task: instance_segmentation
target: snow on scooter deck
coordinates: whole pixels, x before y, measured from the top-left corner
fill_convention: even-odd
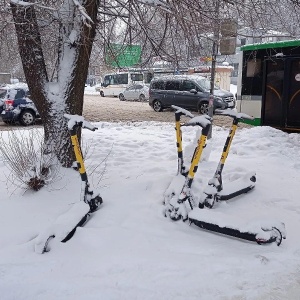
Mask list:
[[[225,201],[246,193],[250,191],[255,187],[256,179],[256,173],[254,172],[248,172],[250,173],[246,174],[240,178],[231,182],[226,182],[226,186],[224,186],[222,190],[218,192],[215,187],[214,185],[209,185],[204,189],[204,193],[212,199],[215,197],[216,202],[217,201]]]
[[[83,201],[74,204],[73,205],[70,210],[63,214],[58,217],[54,223],[43,232],[38,235],[36,239],[35,246],[35,252],[41,254],[49,251],[48,245],[51,240],[55,238],[57,240],[61,242],[65,242],[69,240],[73,236],[75,232],[77,227],[84,225],[88,219],[90,214],[90,206]],[[78,224],[75,227],[74,224]]]
[[[216,200],[228,200],[233,198],[239,195],[246,193],[251,190],[255,187],[256,177],[256,176],[255,172],[244,175],[243,177],[242,177],[232,182],[228,182],[226,183],[226,187],[224,187],[222,191],[218,192],[218,199]]]
[[[281,244],[282,240],[286,238],[286,232],[284,223],[278,221],[272,220],[253,220],[248,223],[243,223],[243,221],[239,220],[219,211],[204,209],[195,208],[195,209],[189,212],[188,217],[190,223],[195,225],[203,229],[227,235],[245,240],[257,242],[259,244],[264,244],[276,242],[278,246]]]

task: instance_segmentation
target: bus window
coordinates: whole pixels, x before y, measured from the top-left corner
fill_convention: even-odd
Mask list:
[[[261,69],[261,61],[260,59],[256,59],[254,60],[249,60],[247,63],[247,72],[246,76],[249,77],[254,77],[260,73]]]
[[[104,78],[103,82],[103,86],[105,87],[111,84],[111,77],[113,76],[109,75],[106,75]]]
[[[145,73],[144,74],[144,79],[145,77],[144,82],[145,83],[150,83],[154,76],[154,74],[149,72]]]
[[[131,80],[134,81],[143,81],[143,74],[131,74]]]
[[[106,87],[110,85],[127,84],[128,84],[128,74],[114,74],[112,75],[107,75],[104,77],[103,86]]]
[[[117,74],[118,80],[118,84],[128,84],[128,73],[124,74]]]

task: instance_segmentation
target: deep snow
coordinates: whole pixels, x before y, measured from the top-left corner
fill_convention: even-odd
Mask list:
[[[83,129],[83,139],[88,151],[86,166],[92,186],[100,190],[104,203],[83,228],[79,228],[73,238],[65,244],[53,240],[50,244],[51,251],[44,254],[34,253],[35,237],[80,199],[80,176],[73,170],[61,170],[53,183],[37,192],[25,191],[12,185],[7,165],[0,159],[0,185],[2,193],[0,204],[0,282],[1,300],[62,299],[139,299],[168,299],[172,300],[187,299],[299,299],[300,241],[299,237],[300,219],[299,189],[300,167],[300,135],[285,133],[269,127],[258,127],[237,130],[223,173],[224,186],[249,171],[256,171],[257,181],[255,189],[247,194],[224,203],[218,203],[212,211],[222,212],[246,222],[259,218],[283,221],[286,225],[287,239],[278,247],[274,244],[263,246],[208,232],[182,222],[173,222],[163,216],[163,196],[177,171],[177,159],[174,124],[148,122],[138,123],[94,123],[99,129],[94,132]],[[195,193],[201,194],[216,169],[229,129],[214,126],[210,146],[211,152],[208,159],[201,162],[193,185]],[[183,127],[184,160],[189,161],[199,130],[193,127]],[[29,132],[25,130],[21,133],[25,136]],[[7,132],[2,132],[3,137],[7,136]]]

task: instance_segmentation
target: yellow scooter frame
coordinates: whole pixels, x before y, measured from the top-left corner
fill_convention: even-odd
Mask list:
[[[215,202],[228,200],[240,195],[248,192],[255,187],[256,178],[255,174],[250,174],[248,182],[239,189],[232,192],[226,194],[226,191],[223,190],[222,173],[224,166],[230,150],[231,144],[236,132],[238,124],[241,120],[246,119],[252,120],[252,117],[242,113],[236,113],[231,110],[227,111],[218,111],[218,110],[214,113],[221,115],[232,117],[233,119],[231,128],[224,145],[222,153],[217,168],[213,177],[209,180],[208,184],[210,187],[207,192],[205,189],[204,193],[206,196],[203,202],[201,200],[199,203],[199,208],[204,208],[204,206],[211,208],[213,207]]]
[[[179,208],[185,205],[186,200],[190,208],[188,209],[193,209],[195,204],[191,194],[191,188],[195,175],[197,171],[199,162],[204,148],[206,144],[207,136],[209,132],[211,124],[211,118],[205,115],[191,118],[191,120],[186,123],[182,125],[179,122],[180,112],[180,107],[175,107],[178,109],[175,113],[176,127],[176,135],[178,155],[178,174],[181,174],[186,177],[185,182],[180,193],[178,198],[174,204],[174,199],[169,201],[165,211],[169,216],[172,220],[176,221],[182,218],[186,221],[187,215],[186,209],[184,212]],[[199,139],[192,158],[190,167],[188,172],[185,172],[185,168],[183,167],[182,146],[181,126],[198,126],[202,127],[202,131],[201,135]]]
[[[90,213],[95,212],[103,202],[102,198],[98,195],[94,196],[94,192],[90,188],[86,171],[84,164],[83,157],[82,153],[77,134],[77,130],[79,127],[88,129],[94,131],[98,128],[85,121],[74,121],[73,126],[69,127],[70,136],[76,160],[76,164],[75,169],[79,171],[81,179],[84,184],[84,188],[82,192],[82,200],[90,206]]]

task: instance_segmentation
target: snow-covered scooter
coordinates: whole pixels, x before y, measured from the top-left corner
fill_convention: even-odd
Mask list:
[[[213,178],[208,181],[208,186],[204,191],[204,195],[199,203],[199,208],[203,208],[205,204],[205,207],[211,208],[214,206],[215,202],[228,200],[250,191],[255,187],[256,178],[256,174],[252,172],[247,174],[246,174],[237,180],[230,182],[226,184],[226,188],[223,187],[222,176],[222,172],[227,158],[230,150],[230,147],[236,131],[238,123],[244,119],[253,120],[253,117],[243,113],[238,113],[234,110],[228,109],[223,111],[217,110],[216,109],[215,114],[221,115],[228,116],[233,118],[232,126],[226,140],[221,157]]]
[[[178,161],[178,172],[176,173],[186,176],[187,174],[186,168],[184,164],[182,148],[182,135],[181,126],[185,126],[180,123],[181,119],[181,116],[185,116],[190,118],[194,118],[194,115],[188,111],[177,106],[173,105],[172,106],[172,107],[175,111],[175,120],[176,140],[177,151]]]
[[[178,156],[178,174],[171,183],[164,195],[164,213],[166,217],[169,216],[171,220],[176,221],[181,219],[197,226],[203,229],[250,241],[256,242],[259,244],[264,244],[276,242],[278,246],[281,244],[282,240],[286,238],[285,226],[284,223],[276,221],[258,221],[245,224],[219,211],[214,210],[200,209],[196,204],[191,191],[193,180],[198,168],[198,164],[206,144],[207,136],[211,125],[211,121],[210,117],[205,115],[194,117],[187,111],[179,107],[173,106],[175,110],[176,129],[176,133]],[[186,174],[183,162],[182,145],[181,126],[202,126],[202,132],[197,144],[189,170]],[[180,126],[180,118],[183,114],[191,118],[189,121]]]
[[[176,139],[178,159],[178,166],[177,175],[170,185],[165,194],[165,198],[164,203],[166,207],[165,210],[165,215],[169,215],[172,220],[176,221],[182,218],[185,220],[187,219],[187,211],[184,205],[176,205],[179,203],[187,202],[191,210],[196,205],[191,193],[191,188],[201,155],[206,144],[207,137],[211,124],[211,119],[208,115],[204,115],[195,117],[188,111],[177,106],[172,106],[175,111],[175,119]],[[181,127],[183,126],[200,126],[202,129],[201,137],[199,139],[192,158],[189,170],[187,171],[183,161],[182,140],[182,134]],[[184,124],[180,124],[180,118],[184,115],[192,119]],[[173,201],[179,193],[178,202]],[[179,192],[178,190],[178,186],[183,186]]]
[[[49,250],[48,245],[51,240],[55,238],[64,243],[71,239],[75,232],[77,227],[83,226],[88,220],[92,213],[98,210],[103,201],[99,194],[94,194],[90,187],[84,164],[83,157],[79,141],[78,142],[77,131],[79,127],[88,129],[94,131],[98,128],[84,120],[83,116],[64,114],[65,118],[68,119],[68,127],[76,160],[73,165],[73,168],[79,171],[82,183],[81,192],[81,201],[74,204],[71,209],[64,214],[59,216],[52,226],[48,228],[36,238],[35,248],[35,252],[40,253],[48,252]]]

